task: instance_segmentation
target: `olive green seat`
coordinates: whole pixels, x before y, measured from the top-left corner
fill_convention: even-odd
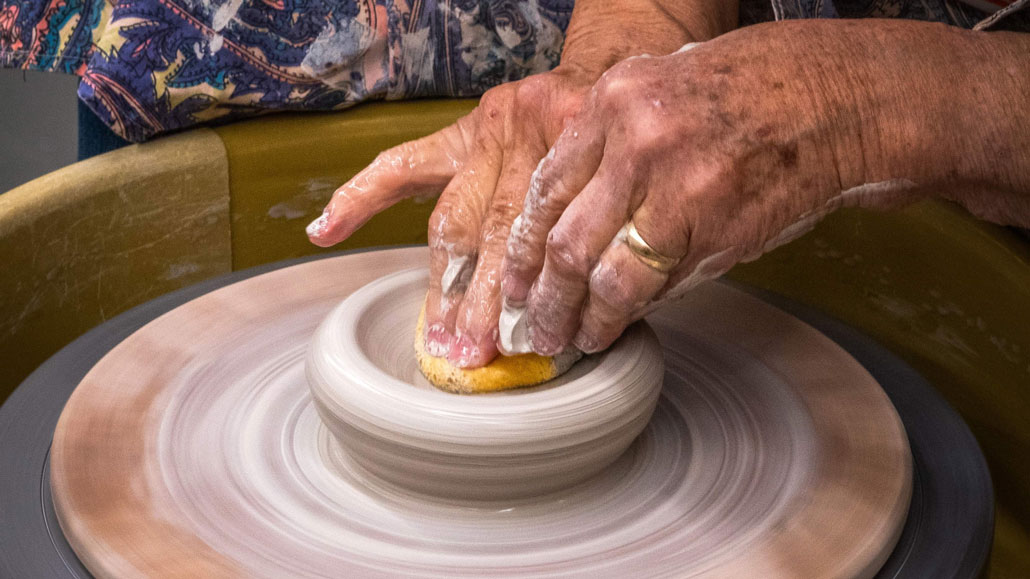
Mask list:
[[[0,401],[39,363],[80,334],[120,312],[169,291],[230,271],[322,251],[307,242],[303,227],[318,215],[334,189],[383,149],[443,127],[474,106],[474,101],[422,101],[364,106],[343,113],[275,116],[212,129],[201,129],[112,152],[59,170],[0,196],[0,297]],[[1030,469],[1025,458],[1030,456],[1030,246],[1007,230],[977,221],[955,207],[939,203],[923,203],[891,214],[848,209],[832,216],[808,235],[730,273],[735,279],[784,295],[842,320],[873,337],[922,372],[966,419],[987,456],[996,488],[998,512],[991,572],[994,577],[1030,577]],[[426,223],[433,204],[408,201],[380,215],[339,248],[425,242]]]

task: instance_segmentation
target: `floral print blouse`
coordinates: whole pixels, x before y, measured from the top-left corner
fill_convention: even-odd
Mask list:
[[[225,121],[277,110],[338,110],[368,99],[406,99],[425,96],[475,96],[493,86],[554,68],[557,64],[575,0],[0,0],[0,66],[80,75],[79,98],[117,134],[133,142],[207,122]],[[1030,19],[1021,10],[1030,0],[742,0],[741,25],[772,19],[850,17],[895,17],[946,22],[965,28],[995,26],[1030,30]]]

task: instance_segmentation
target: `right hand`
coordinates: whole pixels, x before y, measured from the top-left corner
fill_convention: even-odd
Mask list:
[[[425,305],[426,350],[433,356],[445,356],[458,367],[481,367],[497,355],[497,330],[500,311],[500,269],[511,224],[521,210],[533,171],[560,134],[567,120],[579,110],[582,100],[598,77],[575,67],[560,66],[553,71],[495,87],[484,94],[477,108],[454,124],[424,138],[389,149],[336,191],[321,217],[308,226],[309,239],[318,246],[331,246],[345,239],[377,213],[408,197],[441,194],[429,223],[430,286]]]
[[[989,53],[984,46],[1018,51],[1021,39],[964,31],[938,24],[888,20],[805,20],[751,26],[668,56],[623,61],[606,72],[535,174],[522,216],[510,239],[503,274],[503,300],[523,311],[521,332],[537,354],[552,355],[572,345],[589,354],[607,348],[627,326],[665,300],[676,298],[697,284],[802,235],[830,212],[849,206],[888,210],[938,193],[953,196],[992,220],[1015,222],[1030,214],[1030,203],[1014,152],[1026,159],[1030,139],[1021,122],[998,112],[1012,107],[982,101],[991,94],[1026,95],[1026,83],[1004,81],[1006,74],[983,75],[979,61],[954,55]],[[666,268],[649,265],[623,241],[625,224],[630,223],[652,249],[675,262]]]

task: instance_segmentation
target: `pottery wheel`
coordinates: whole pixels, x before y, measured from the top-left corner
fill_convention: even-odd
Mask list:
[[[728,285],[711,284],[649,318],[665,349],[667,373],[661,399],[651,422],[625,455],[601,474],[572,488],[540,497],[485,503],[440,500],[411,494],[368,478],[329,436],[313,408],[303,373],[306,341],[327,313],[350,292],[384,275],[426,263],[426,250],[416,248],[360,254],[311,262],[265,274],[209,293],[156,319],[111,350],[80,383],[61,415],[51,451],[51,484],[61,528],[84,565],[97,576],[370,576],[593,575],[616,576],[871,576],[881,567],[899,537],[911,491],[911,460],[904,430],[889,400],[870,375],[831,340],[788,315]]]

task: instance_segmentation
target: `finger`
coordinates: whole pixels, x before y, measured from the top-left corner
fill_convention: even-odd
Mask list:
[[[425,320],[426,348],[430,356],[447,357],[455,341],[455,323],[459,306],[469,285],[476,264],[482,224],[500,171],[500,149],[487,141],[477,146],[466,165],[444,190],[430,219],[429,230],[430,264],[430,287],[427,295]]]
[[[512,306],[526,303],[533,282],[543,266],[547,235],[569,204],[596,173],[604,152],[605,144],[603,128],[589,111],[584,110],[568,126],[551,148],[547,156],[539,164],[530,181],[521,213],[514,224],[507,243],[502,274],[502,297]]]
[[[597,173],[569,205],[547,236],[543,266],[531,289],[527,302],[527,323],[529,330],[529,341],[534,351],[543,355],[554,355],[564,350],[571,342],[578,327],[583,305],[587,295],[590,273],[609,244],[629,218],[630,207],[637,204],[629,171],[607,157],[602,162]]]
[[[324,247],[333,245],[347,238],[376,214],[406,198],[438,194],[455,175],[466,155],[462,130],[465,122],[464,118],[456,123],[426,137],[399,145],[379,154],[374,161],[337,190],[319,218],[310,223],[306,231],[312,243]]]
[[[573,345],[588,354],[606,349],[619,337],[628,324],[637,319],[668,281],[670,273],[660,271],[641,260],[626,243],[624,230],[620,232],[606,249],[590,276],[588,297],[583,308],[578,331],[573,339]],[[642,239],[653,249],[662,255],[679,258],[687,254],[692,229],[687,221],[670,216],[667,204],[660,195],[649,195],[631,217]]]
[[[478,260],[472,280],[461,304],[456,323],[457,341],[449,357],[450,362],[460,367],[477,367],[485,365],[497,355],[498,321],[500,315],[501,269],[507,239],[513,222],[522,207],[522,202],[534,165],[546,149],[539,135],[525,134],[519,139],[523,147],[505,153],[505,162],[480,239]]]
[[[625,243],[614,239],[602,256],[598,265],[590,276],[589,293],[582,315],[580,326],[573,340],[574,345],[585,353],[595,353],[608,348],[634,319],[634,313],[644,307],[666,282],[668,276],[644,264],[633,254]]]

